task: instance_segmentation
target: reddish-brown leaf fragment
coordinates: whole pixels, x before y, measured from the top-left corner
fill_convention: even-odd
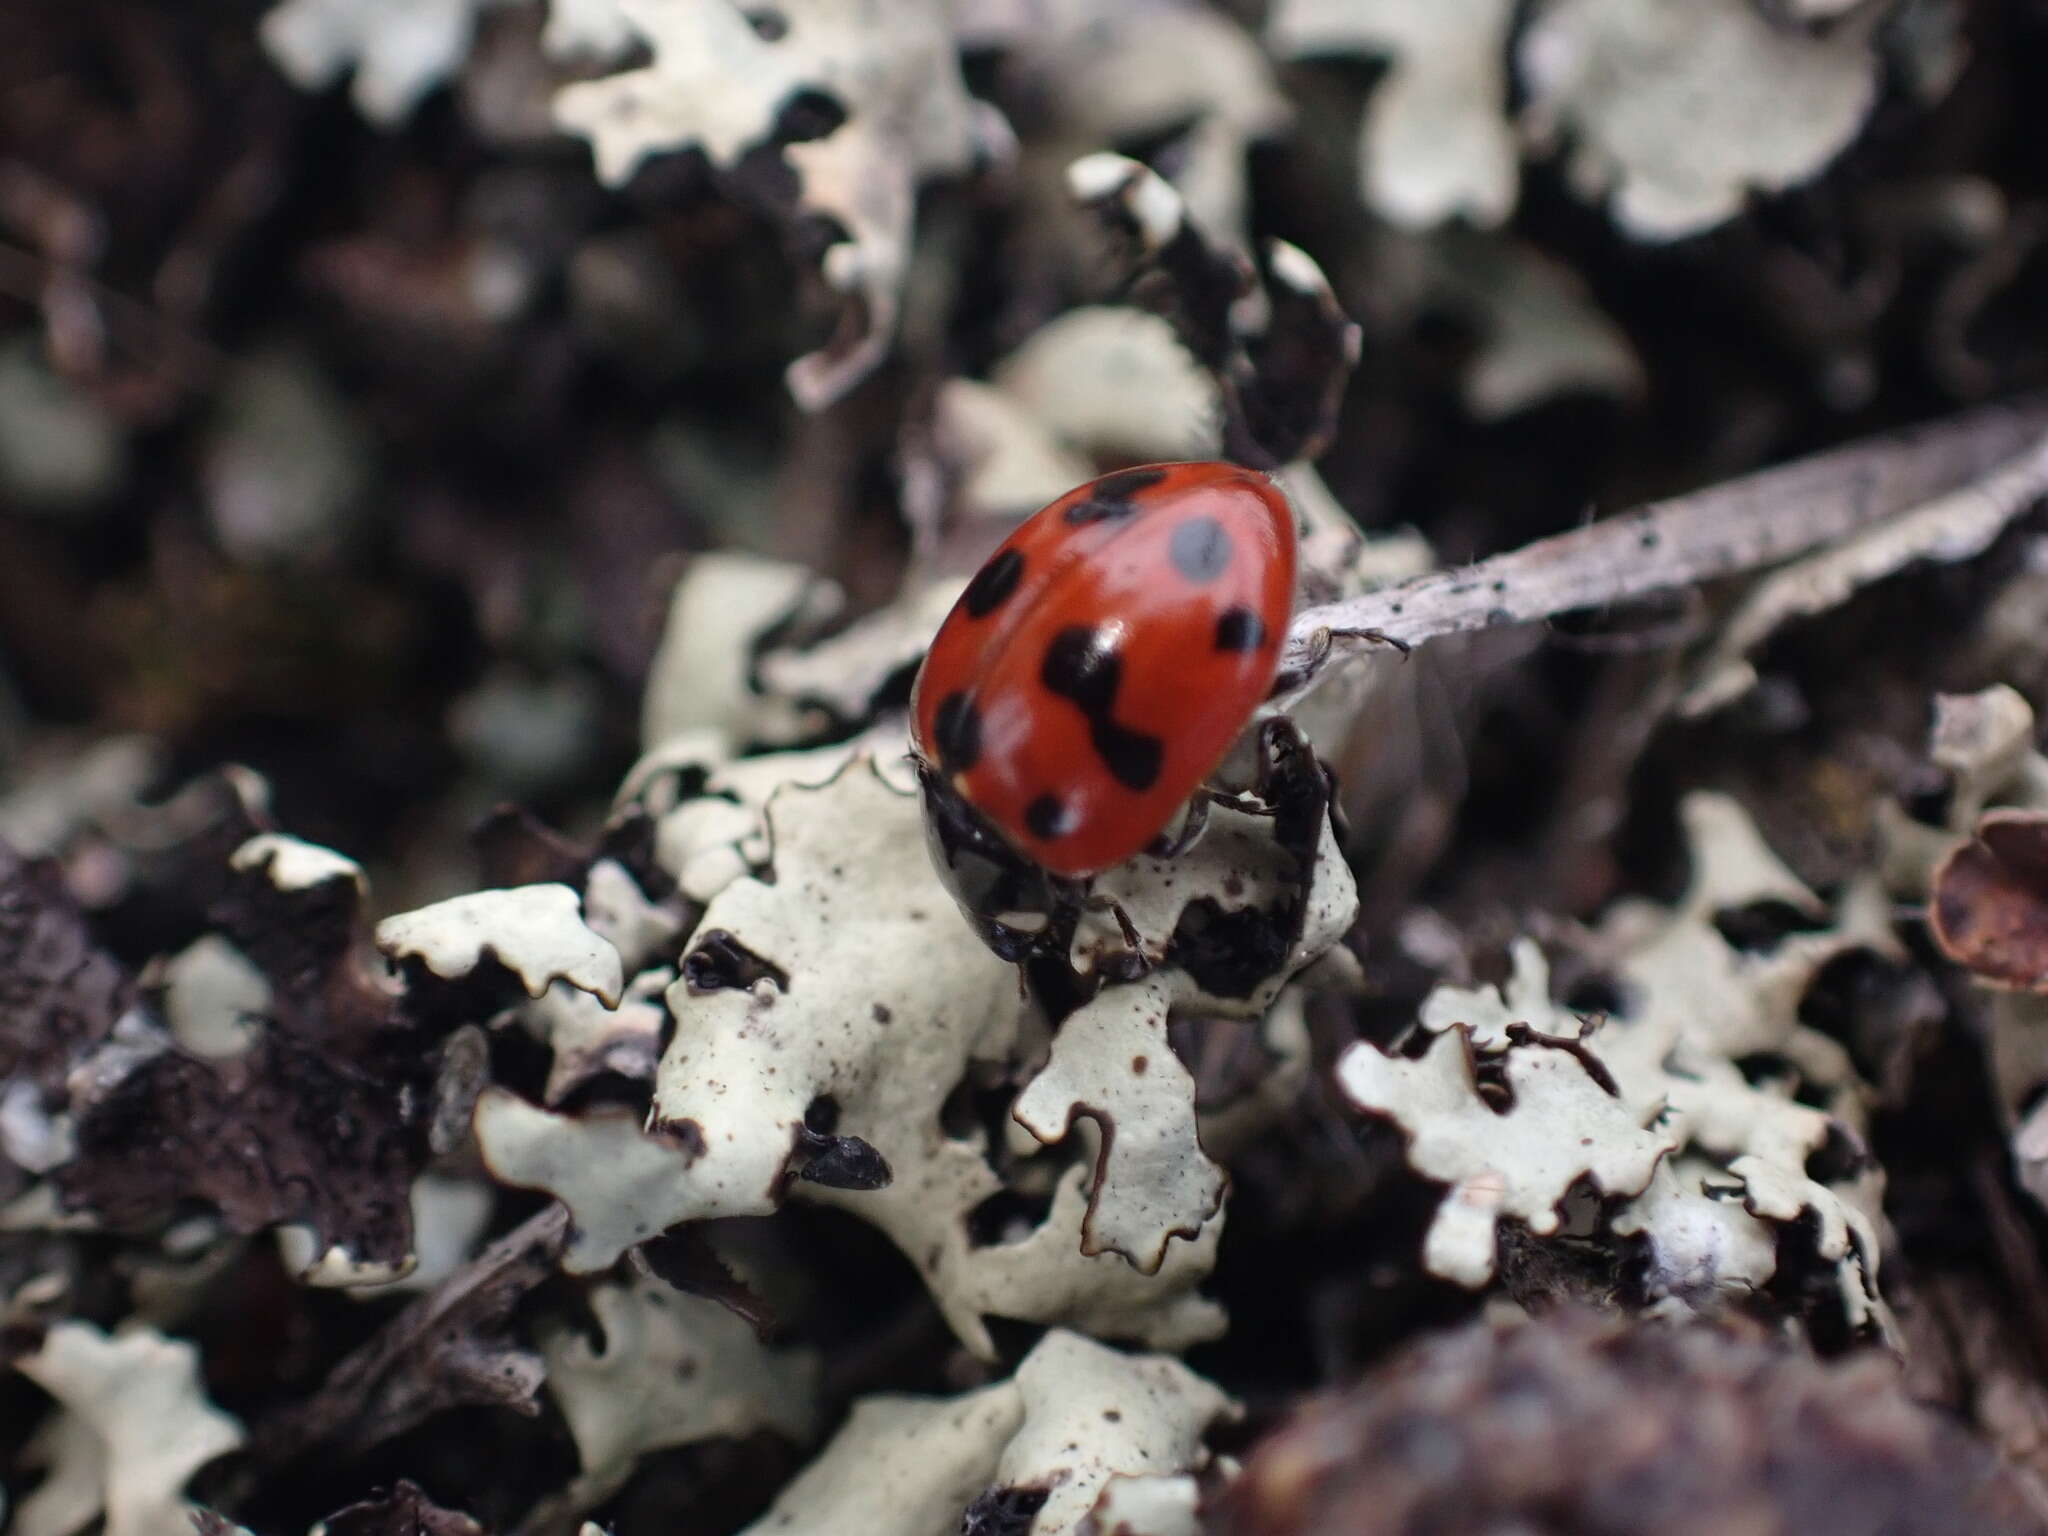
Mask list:
[[[1999,987],[2036,991],[2048,990],[2048,813],[2003,807],[1980,817],[1972,839],[1956,846],[1937,868],[1931,883],[1928,916],[1932,935],[1943,953],[1982,981]]]
[[[1892,1360],[1872,1352],[1825,1363],[1747,1323],[1681,1326],[1637,1322],[1576,1308],[1513,1325],[1472,1324],[1402,1351],[1358,1387],[1315,1403],[1264,1438],[1208,1516],[1209,1536],[1416,1536],[1439,1532],[1573,1531],[1665,1536],[1740,1530],[1750,1536],[1882,1530],[1895,1536],[2035,1536],[2047,1529],[2016,1475],[1955,1421],[1912,1401]]]
[[[93,944],[82,914],[65,889],[56,864],[27,861],[0,843],[0,1080],[29,1075],[48,1091],[58,1090],[73,1055],[107,1036],[130,996],[129,980],[120,964]]]
[[[438,1506],[413,1481],[402,1479],[392,1489],[375,1491],[370,1497],[328,1516],[321,1524],[328,1536],[484,1536],[485,1528],[467,1514]]]

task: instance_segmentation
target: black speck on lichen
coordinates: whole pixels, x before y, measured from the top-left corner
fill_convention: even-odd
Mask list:
[[[961,1536],[1026,1536],[1037,1514],[1049,1497],[1049,1489],[1013,1486],[990,1488],[975,1498],[964,1513],[960,1530]]]

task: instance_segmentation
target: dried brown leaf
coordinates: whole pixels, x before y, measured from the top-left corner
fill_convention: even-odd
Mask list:
[[[1934,872],[1927,912],[1932,935],[1944,954],[1979,979],[1997,986],[2039,992],[2048,990],[2048,812],[2003,807],[1983,814],[1971,839],[1955,846]]]
[[[527,1293],[551,1275],[568,1231],[568,1214],[561,1205],[552,1205],[500,1239],[425,1296],[420,1297],[332,1371],[319,1391],[309,1400],[268,1420],[252,1449],[259,1460],[273,1465],[293,1462],[322,1445],[342,1455],[357,1454],[448,1408],[481,1402],[533,1415],[545,1371],[538,1357],[519,1347],[505,1332],[508,1317]]]

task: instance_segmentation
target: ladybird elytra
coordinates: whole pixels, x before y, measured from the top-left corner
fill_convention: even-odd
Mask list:
[[[1027,519],[984,563],[941,626],[920,669],[911,700],[912,742],[928,786],[956,797],[1031,864],[1060,879],[1080,879],[1122,862],[1152,841],[1214,770],[1273,683],[1295,589],[1295,516],[1281,491],[1262,473],[1222,462],[1155,464],[1116,472],[1076,488]]]

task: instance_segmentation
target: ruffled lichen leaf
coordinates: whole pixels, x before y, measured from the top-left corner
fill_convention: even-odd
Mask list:
[[[591,1508],[623,1484],[640,1456],[659,1449],[770,1429],[800,1442],[811,1435],[816,1412],[819,1361],[810,1349],[770,1349],[746,1321],[715,1300],[678,1292],[659,1280],[640,1276],[625,1284],[601,1284],[590,1293],[589,1303],[604,1333],[601,1346],[575,1330],[547,1331],[540,1340],[550,1389],[576,1443],[582,1471],[563,1497],[576,1510]]]
[[[817,1536],[855,1528],[870,1536],[937,1536],[941,1532],[997,1528],[1050,1536],[1078,1536],[1096,1509],[1116,1507],[1111,1490],[1124,1481],[1162,1483],[1189,1476],[1209,1465],[1204,1432],[1235,1411],[1223,1392],[1165,1355],[1125,1355],[1072,1332],[1054,1329],[1027,1354],[1013,1377],[953,1398],[869,1397],[857,1403],[847,1424],[743,1536]]]
[[[1088,1117],[1098,1126],[1100,1150],[1083,1233],[1083,1252],[1120,1254],[1143,1273],[1158,1272],[1171,1239],[1196,1237],[1223,1203],[1224,1172],[1206,1157],[1197,1135],[1193,1079],[1168,1042],[1167,1018],[1176,991],[1172,977],[1156,973],[1140,983],[1106,988],[1062,1022],[1047,1063],[1017,1099],[1012,1116],[1036,1138],[1048,1144],[1064,1140],[1077,1117]]]
[[[810,1464],[780,1491],[771,1509],[742,1536],[832,1536],[855,1527],[874,1536],[932,1536],[957,1530],[965,1507],[993,1479],[1001,1450],[1023,1421],[1024,1404],[1015,1382],[1004,1380],[950,1399],[877,1394],[857,1400],[844,1426]]]
[[[1450,7],[1420,0],[1283,0],[1268,20],[1268,42],[1280,57],[1359,55],[1388,60],[1388,76],[1374,88],[1363,118],[1359,156],[1362,195],[1368,207],[1398,226],[1425,229],[1459,217],[1479,226],[1498,226],[1516,205],[1519,149],[1508,116],[1507,43],[1515,12],[1508,0]]]
[[[1567,173],[1576,192],[1589,199],[1607,197],[1616,224],[1637,240],[1672,240],[1704,231],[1740,213],[1751,190],[1776,193],[1816,176],[1853,140],[1878,96],[1880,62],[1873,38],[1882,11],[1867,12],[1821,30],[1779,26],[1744,0],[1706,0],[1682,6],[1643,6],[1632,0],[1560,0],[1544,7],[1517,41],[1517,70],[1526,98],[1521,121],[1533,140],[1568,142]]]
[[[285,0],[263,17],[259,32],[266,53],[302,90],[321,90],[343,73],[353,70],[352,100],[362,115],[383,127],[401,123],[428,93],[457,71],[469,51],[477,12],[492,0]]]
[[[14,1366],[57,1400],[60,1413],[84,1428],[97,1443],[96,1457],[82,1433],[62,1431],[52,1445],[75,1460],[52,1471],[52,1481],[76,1516],[88,1469],[97,1467],[100,1497],[85,1517],[105,1511],[105,1536],[157,1536],[189,1526],[183,1488],[200,1467],[244,1443],[243,1427],[207,1399],[196,1346],[143,1327],[108,1335],[85,1321],[64,1321],[50,1327],[38,1349],[15,1360]],[[34,1530],[37,1521],[56,1517],[58,1498],[54,1490],[46,1504],[26,1503],[17,1516],[17,1529]],[[74,1528],[52,1524],[42,1528],[55,1536]]]
[[[529,997],[539,998],[557,980],[592,994],[611,1006],[618,1004],[624,981],[618,950],[584,924],[578,892],[566,885],[547,884],[465,894],[382,920],[375,932],[377,948],[394,961],[416,961],[434,976],[450,981],[471,976],[489,958],[516,976]]]
[[[997,1460],[996,1487],[1047,1492],[1030,1529],[1038,1536],[1081,1532],[1104,1489],[1116,1478],[1161,1476],[1201,1470],[1210,1460],[1202,1439],[1211,1425],[1234,1416],[1234,1406],[1220,1389],[1168,1356],[1127,1356],[1074,1333],[1061,1330],[1048,1334],[1017,1367],[1016,1381],[1024,1403],[1023,1421]]]
[[[1492,1279],[1495,1266],[1495,1227],[1498,1217],[1516,1218],[1539,1237],[1557,1232],[1561,1206],[1574,1185],[1585,1179],[1604,1195],[1637,1195],[1648,1185],[1659,1160],[1675,1145],[1668,1137],[1648,1128],[1571,1051],[1541,1044],[1508,1049],[1502,1070],[1513,1102],[1497,1111],[1480,1093],[1466,1042],[1454,1033],[1437,1036],[1420,1058],[1394,1058],[1363,1041],[1349,1048],[1337,1063],[1338,1086],[1357,1108],[1392,1119],[1406,1135],[1406,1159],[1418,1174],[1450,1186],[1424,1241],[1425,1270],[1474,1289]]]
[[[827,103],[838,119],[823,135],[781,145],[797,184],[790,218],[831,220],[841,238],[825,250],[822,275],[849,302],[849,319],[838,340],[792,364],[787,379],[800,406],[820,410],[864,377],[884,357],[893,338],[918,186],[925,179],[958,175],[1009,150],[1009,130],[993,109],[972,99],[962,82],[948,8],[931,0],[905,0],[879,9],[849,0],[805,0],[780,7],[781,30],[766,36],[729,0],[682,5],[655,0],[621,0],[621,9],[653,50],[649,67],[564,87],[554,100],[557,124],[591,141],[601,180],[619,186],[650,156],[695,146],[720,170],[731,170],[744,152],[778,142],[787,114],[802,100]]]

